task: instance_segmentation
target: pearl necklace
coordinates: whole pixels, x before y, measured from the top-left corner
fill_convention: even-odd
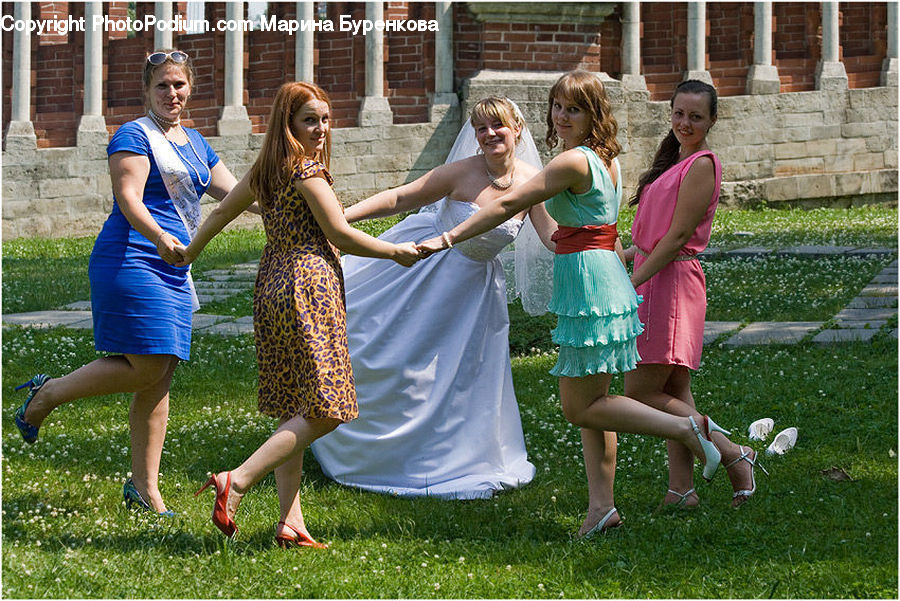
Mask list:
[[[207,165],[208,175],[205,182],[196,167],[181,152],[177,144],[166,138],[179,156],[194,172],[201,186],[206,189],[211,180],[211,171]],[[173,121],[168,121],[160,117],[153,110],[148,110],[148,115],[165,136],[166,131],[163,127],[164,124],[170,127],[180,126],[180,118]],[[199,163],[205,164],[193,144],[189,135],[184,131],[186,137],[195,157]]]
[[[513,167],[509,174],[509,181],[505,184],[501,183],[498,179],[493,176],[488,168],[486,163],[485,167],[487,176],[490,180],[491,185],[497,189],[501,190],[505,190],[509,189],[512,185],[514,181],[515,163],[513,163]]]

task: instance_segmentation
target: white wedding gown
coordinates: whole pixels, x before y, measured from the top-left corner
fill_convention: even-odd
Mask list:
[[[313,443],[312,449],[325,474],[340,483],[368,490],[407,496],[427,495],[445,498],[469,499],[490,497],[496,491],[529,483],[536,469],[527,459],[520,417],[514,393],[509,356],[507,294],[503,269],[497,254],[517,236],[523,222],[514,218],[483,235],[461,243],[406,268],[388,260],[346,256],[344,265],[349,346],[359,405],[359,417]],[[422,241],[438,235],[468,218],[479,208],[471,202],[440,200],[437,211],[412,214],[380,237],[391,242]]]

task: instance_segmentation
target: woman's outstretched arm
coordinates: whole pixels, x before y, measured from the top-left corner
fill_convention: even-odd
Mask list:
[[[254,202],[254,197],[249,186],[249,174],[244,176],[217,205],[201,225],[191,243],[186,247],[180,245],[175,249],[181,254],[182,260],[176,263],[177,266],[184,266],[194,261],[210,240]]]
[[[581,185],[585,177],[590,177],[590,172],[586,157],[580,151],[572,150],[563,153],[556,157],[540,172],[524,184],[482,208],[468,219],[442,235],[418,244],[423,256],[448,248],[448,244],[455,244],[486,232],[520,212],[546,200],[568,188]]]
[[[347,208],[344,214],[345,220],[351,223],[372,218],[388,216],[412,210],[439,200],[450,193],[457,169],[454,164],[438,166],[410,183],[375,194]]]
[[[332,188],[322,176],[316,176],[294,181],[295,187],[306,201],[318,224],[330,242],[343,252],[366,257],[389,258],[404,266],[408,267],[415,263],[418,258],[418,251],[414,243],[410,242],[399,244],[394,244],[380,240],[350,226],[344,217],[343,209]]]

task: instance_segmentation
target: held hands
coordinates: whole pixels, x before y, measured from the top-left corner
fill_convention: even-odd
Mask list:
[[[442,235],[423,241],[417,245],[419,256],[421,258],[426,258],[433,254],[449,248],[448,242]]]
[[[391,258],[399,264],[405,267],[411,267],[419,259],[420,255],[415,243],[411,242],[404,242],[406,243],[395,244],[395,253]]]
[[[176,246],[176,251],[180,255],[180,259],[174,264],[177,267],[184,267],[192,263],[196,258],[198,253],[191,248],[192,244],[186,247],[180,244]]]
[[[162,231],[157,238],[156,243],[156,249],[160,257],[169,264],[175,265],[182,260],[182,255],[178,250],[184,248],[177,238],[167,232]]]

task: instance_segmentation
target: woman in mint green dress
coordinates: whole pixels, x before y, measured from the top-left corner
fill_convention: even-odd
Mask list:
[[[710,480],[723,457],[709,437],[710,430],[727,433],[705,416],[676,417],[629,398],[608,393],[612,374],[631,371],[639,360],[635,340],[643,329],[636,312],[640,302],[625,270],[621,244],[615,229],[622,192],[616,136],[617,126],[602,84],[594,73],[575,71],[563,75],[549,91],[547,144],[552,148],[561,140],[564,148],[540,173],[514,191],[498,199],[452,229],[419,245],[423,257],[482,233],[543,200],[548,211],[561,226],[554,236],[557,245],[554,266],[553,296],[549,308],[559,316],[552,340],[560,345],[559,360],[550,373],[559,376],[562,410],[569,422],[581,427],[583,450],[589,490],[589,507],[578,536],[588,537],[622,524],[613,501],[617,432],[644,434],[680,441],[704,462],[703,476]]]

